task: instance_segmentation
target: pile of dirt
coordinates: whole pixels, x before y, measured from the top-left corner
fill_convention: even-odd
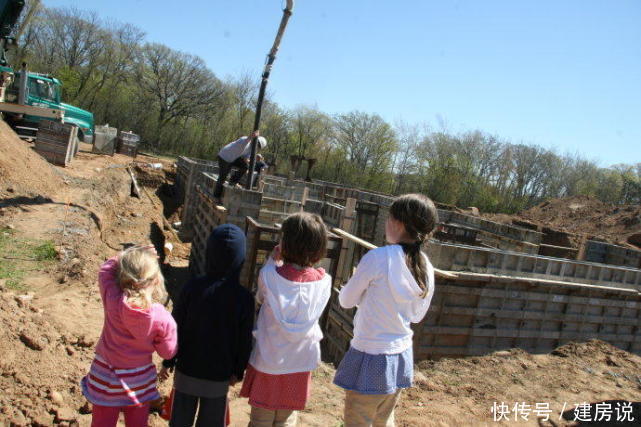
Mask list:
[[[641,248],[641,205],[610,205],[590,196],[577,196],[573,197],[549,200],[513,216],[507,215],[489,215],[488,218],[500,222],[537,228],[541,231],[559,231],[584,236],[588,238],[626,246],[633,245]]]
[[[2,357],[0,364],[0,387],[3,391],[0,395],[0,420],[5,420],[10,425],[22,426],[27,425],[49,426],[55,423],[68,425],[82,421],[88,410],[81,395],[77,374],[86,370],[93,355],[94,340],[57,324],[47,313],[33,304],[34,293],[22,294],[6,291],[0,293],[0,353]],[[83,424],[88,423],[86,415]]]
[[[0,120],[0,196],[9,198],[13,194],[33,194],[50,195],[55,193],[63,184],[63,179],[48,162],[32,149],[32,145],[19,139],[11,129],[4,121]]]
[[[419,371],[416,376],[416,387],[409,390],[401,401],[398,420],[407,425],[420,425],[422,420],[432,420],[433,425],[490,424],[494,422],[493,406],[502,402],[509,406],[511,422],[524,420],[515,420],[514,404],[524,402],[531,410],[529,421],[534,426],[539,420],[533,409],[539,404],[548,404],[551,411],[550,420],[558,423],[562,413],[572,412],[577,405],[600,402],[616,399],[631,402],[639,402],[641,398],[641,378],[638,371],[641,357],[626,352],[598,339],[581,343],[571,342],[560,347],[549,354],[531,354],[519,349],[500,351],[484,356],[459,359],[442,359],[438,361],[424,361],[419,363]],[[636,420],[641,419],[641,413],[635,413]],[[563,416],[560,425],[565,425]]]

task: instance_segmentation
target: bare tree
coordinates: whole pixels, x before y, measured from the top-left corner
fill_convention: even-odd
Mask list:
[[[153,99],[157,114],[157,141],[161,138],[164,128],[175,119],[186,117],[194,117],[213,105],[215,100],[223,95],[223,88],[210,70],[206,68],[204,62],[201,58],[180,52],[174,51],[162,44],[148,44],[143,47],[137,70],[137,81],[143,94]]]

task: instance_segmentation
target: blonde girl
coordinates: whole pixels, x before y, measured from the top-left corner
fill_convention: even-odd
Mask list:
[[[98,275],[98,282],[104,310],[104,322],[102,332],[95,350],[95,356],[88,373],[81,382],[84,396],[93,404],[92,426],[107,427],[115,426],[120,412],[124,412],[126,426],[146,426],[149,413],[149,403],[160,397],[156,387],[157,372],[152,362],[152,355],[155,351],[163,358],[172,358],[177,350],[176,325],[172,317],[161,304],[156,302],[164,289],[164,282],[153,246],[143,246],[128,249],[108,260],[102,265]]]

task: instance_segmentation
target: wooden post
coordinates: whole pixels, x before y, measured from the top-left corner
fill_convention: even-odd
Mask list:
[[[301,212],[304,211],[304,207],[308,198],[309,194],[309,189],[306,185],[303,190],[303,192],[301,200],[301,209],[300,207]]]
[[[343,238],[341,246],[341,252],[339,258],[337,270],[337,275],[341,284],[345,282],[350,274],[349,268],[350,248],[352,253],[355,245],[350,241]],[[340,229],[348,233],[352,233],[353,229],[356,211],[356,204],[357,200],[352,198],[348,198],[345,207],[342,218],[340,222]]]
[[[137,181],[133,172],[130,167],[127,167],[127,170],[131,178],[132,182],[131,192],[133,196],[134,195],[138,198],[140,198],[140,190]]]
[[[576,260],[584,260],[585,258],[586,247],[587,239],[587,235],[583,234],[580,239],[578,246],[578,252],[577,250]]]

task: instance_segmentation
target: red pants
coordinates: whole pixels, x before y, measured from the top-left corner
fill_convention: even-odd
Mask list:
[[[120,412],[123,411],[125,419],[125,425],[128,427],[147,427],[149,414],[149,402],[140,406],[112,407],[96,405],[93,406],[91,427],[112,427],[116,426]]]

